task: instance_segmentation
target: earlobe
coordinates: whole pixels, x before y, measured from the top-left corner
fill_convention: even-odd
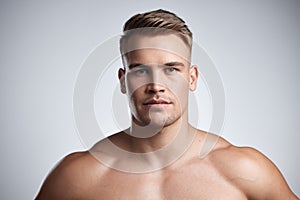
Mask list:
[[[125,81],[125,69],[121,68],[118,70],[118,76],[120,83],[120,89],[123,94],[127,93],[126,92]]]
[[[198,69],[197,66],[194,65],[190,67],[190,75],[189,80],[190,78],[189,82],[190,80],[189,86],[191,91],[195,91],[197,86],[198,73]]]

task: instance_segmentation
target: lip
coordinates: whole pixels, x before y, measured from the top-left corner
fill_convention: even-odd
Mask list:
[[[156,107],[167,106],[171,104],[172,103],[168,101],[163,99],[151,99],[146,101],[142,104],[149,107]]]

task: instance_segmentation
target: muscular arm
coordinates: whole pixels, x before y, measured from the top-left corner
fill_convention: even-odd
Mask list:
[[[81,190],[79,182],[81,183],[86,179],[81,175],[83,174],[82,170],[84,170],[84,166],[82,164],[86,161],[83,161],[84,157],[85,157],[86,153],[73,153],[64,158],[58,165],[49,175],[46,179],[41,189],[36,198],[36,200],[61,199],[61,200],[66,199],[76,199],[77,192]]]
[[[266,157],[262,154],[256,150],[251,148],[245,148],[229,147],[232,149],[229,152],[227,160],[222,160],[232,164],[226,165],[228,168],[222,170],[227,170],[227,174],[231,177],[231,181],[239,188],[244,192],[249,199],[253,199],[288,200],[294,200],[298,199],[293,193],[290,189],[287,183],[282,175],[276,166]]]

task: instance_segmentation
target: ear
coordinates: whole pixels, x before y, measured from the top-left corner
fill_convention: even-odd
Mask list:
[[[190,67],[189,80],[189,86],[191,91],[195,91],[197,86],[198,74],[198,70],[197,66],[193,65]]]
[[[118,72],[118,76],[120,83],[120,88],[122,93],[124,94],[126,93],[125,80],[125,69],[121,68],[119,68]]]

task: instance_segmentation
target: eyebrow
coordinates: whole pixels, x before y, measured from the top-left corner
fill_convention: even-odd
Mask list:
[[[170,66],[168,67],[175,66],[184,67],[184,64],[180,62],[175,61],[173,62],[168,62],[161,65],[162,66]],[[144,67],[149,66],[149,65],[138,63],[133,63],[129,65],[128,68],[131,69],[135,68],[136,67]]]
[[[131,64],[127,67],[130,69],[132,69],[136,67],[141,67],[146,65],[139,63],[134,63],[132,64]]]
[[[169,62],[164,64],[164,66],[177,66],[184,67],[184,64],[180,62],[175,61],[173,62]]]

